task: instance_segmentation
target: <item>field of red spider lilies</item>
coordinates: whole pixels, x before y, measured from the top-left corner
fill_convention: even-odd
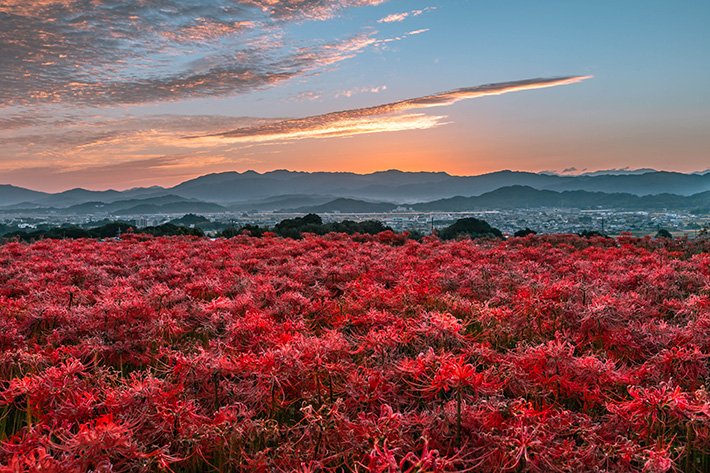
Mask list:
[[[573,236],[534,236],[503,241],[411,241],[390,232],[371,237],[312,236],[297,240],[240,236],[232,239],[162,238],[126,235],[122,241],[44,240],[31,244],[9,243],[0,246],[0,472],[161,471],[558,472],[710,472],[710,257],[707,244],[661,239],[585,239]]]

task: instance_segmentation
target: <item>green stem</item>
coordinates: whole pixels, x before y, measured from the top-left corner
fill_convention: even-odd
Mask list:
[[[457,408],[456,431],[456,448],[460,450],[461,432],[461,391],[460,387],[457,391]]]

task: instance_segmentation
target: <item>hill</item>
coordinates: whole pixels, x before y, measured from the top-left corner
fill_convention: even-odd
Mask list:
[[[31,202],[42,198],[51,195],[46,193],[31,190],[11,185],[5,184],[0,186],[0,205],[10,205],[19,204],[25,202]]]
[[[220,207],[233,211],[267,211],[283,209],[302,211],[381,212],[401,204],[418,204],[417,209],[442,208],[453,210],[467,210],[472,207],[483,208],[521,206],[568,206],[590,208],[598,206],[642,208],[650,204],[655,207],[684,208],[690,205],[706,206],[701,196],[697,205],[671,196],[688,197],[710,191],[710,172],[687,174],[674,172],[641,170],[622,174],[603,173],[575,176],[565,176],[507,170],[474,176],[454,176],[440,172],[405,172],[392,170],[366,174],[323,172],[297,172],[279,170],[263,173],[253,171],[210,174],[186,181],[171,188],[152,187],[131,189],[126,191],[94,191],[75,189],[55,194],[49,194],[7,185],[0,187],[0,209],[9,212],[21,210],[39,212],[49,209],[70,209],[69,213],[94,212],[102,206],[117,212],[129,208],[124,203],[134,200],[147,200],[134,205],[166,205],[148,199],[179,198],[193,202],[192,208],[197,209],[199,202],[218,205],[206,206],[203,211],[221,211]],[[137,211],[165,211],[154,207],[139,207]],[[483,199],[466,201],[460,199],[474,197]],[[505,188],[503,196],[494,193]],[[181,211],[191,211],[187,205]],[[539,191],[530,195],[530,190]]]
[[[613,193],[578,191],[567,191],[559,192],[548,190],[540,190],[527,186],[511,186],[498,189],[480,196],[466,197],[459,196],[430,202],[410,205],[414,210],[423,211],[465,211],[526,208],[565,208],[596,209],[603,208],[625,210],[672,210],[704,208],[710,209],[710,190],[690,196],[685,196],[670,194],[663,194],[642,197],[628,193]]]
[[[397,208],[396,204],[380,202],[367,202],[359,200],[343,198],[339,198],[323,204],[314,206],[306,206],[288,209],[284,209],[283,212],[304,213],[331,213],[335,212],[348,213],[378,213],[389,212]]]

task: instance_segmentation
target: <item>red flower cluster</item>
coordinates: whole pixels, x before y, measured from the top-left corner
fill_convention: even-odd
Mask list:
[[[296,240],[242,236],[231,239],[163,238],[127,235],[120,241],[69,240],[3,244],[0,249],[0,472],[153,471],[369,471],[630,472],[710,472],[710,256],[700,244],[631,238],[589,240],[573,236],[532,236],[504,241],[412,241],[389,232],[372,237],[333,235]]]

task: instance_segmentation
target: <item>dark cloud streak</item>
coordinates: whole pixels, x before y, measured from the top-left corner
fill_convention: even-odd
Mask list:
[[[449,105],[462,100],[491,95],[496,95],[516,91],[551,87],[575,83],[587,79],[591,76],[569,76],[554,78],[540,78],[509,82],[488,84],[460,89],[376,106],[336,112],[253,127],[241,128],[227,132],[194,138],[221,138],[242,141],[259,141],[315,137],[324,137],[419,128],[429,128],[439,124],[438,116],[428,120],[422,114],[403,114],[411,110]]]

